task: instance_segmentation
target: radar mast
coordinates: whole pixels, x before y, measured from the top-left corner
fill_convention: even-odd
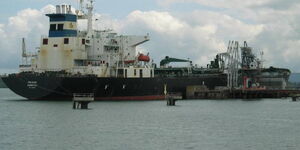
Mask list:
[[[88,36],[91,36],[93,31],[93,17],[94,1],[96,0],[85,0],[87,1],[86,4],[84,0],[79,0],[79,10],[76,11],[76,13],[78,17],[78,19],[86,19],[88,20],[87,27],[87,32]],[[84,7],[87,11],[87,13],[84,11]]]

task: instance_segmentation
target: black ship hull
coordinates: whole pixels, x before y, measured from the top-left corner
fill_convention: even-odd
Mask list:
[[[203,75],[195,77],[166,77],[144,78],[101,78],[93,76],[66,76],[58,75],[36,74],[24,74],[12,74],[6,77],[2,77],[4,82],[12,91],[21,96],[33,100],[71,100],[74,93],[94,93],[95,100],[155,100],[164,99],[165,91],[169,93],[181,93],[185,98],[186,88],[187,86],[196,85],[206,85],[209,89],[213,89],[217,86],[226,86],[227,82],[227,76],[224,74],[217,74]]]

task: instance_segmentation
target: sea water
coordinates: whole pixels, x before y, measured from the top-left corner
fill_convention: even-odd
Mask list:
[[[72,110],[72,101],[30,101],[16,95],[7,89],[0,89],[0,150],[62,150],[66,149],[77,150],[87,149],[90,150],[164,150],[216,150],[293,150],[300,149],[300,102],[293,102],[289,99],[267,99],[245,100],[182,100],[177,102],[177,106],[173,107],[167,106],[165,101],[115,101],[93,102],[88,106],[92,109],[86,110]]]

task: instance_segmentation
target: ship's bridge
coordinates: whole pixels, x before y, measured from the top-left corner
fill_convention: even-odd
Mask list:
[[[50,19],[50,24],[49,37],[76,37],[77,35],[77,16],[71,12],[71,6],[64,5],[60,6],[58,5],[56,8],[56,13],[54,14],[46,14]]]

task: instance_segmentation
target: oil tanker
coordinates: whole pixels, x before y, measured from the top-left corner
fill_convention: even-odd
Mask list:
[[[205,85],[208,89],[225,88],[250,88],[254,87],[277,88],[284,89],[290,74],[289,69],[269,68],[262,68],[258,60],[252,53],[252,49],[246,45],[243,47],[235,46],[236,42],[230,42],[227,52],[221,54],[217,54],[216,58],[205,67],[199,67],[193,64],[190,60],[174,58],[167,56],[160,62],[159,66],[153,62],[148,54],[137,53],[137,46],[150,40],[149,35],[139,36],[133,36],[119,35],[111,30],[93,30],[93,0],[85,2],[80,0],[80,9],[73,12],[70,5],[57,5],[55,14],[46,14],[49,18],[49,35],[41,38],[40,46],[36,53],[30,53],[26,52],[25,40],[23,38],[22,53],[23,63],[21,64],[19,73],[10,74],[1,77],[7,87],[17,94],[26,98],[36,100],[65,100],[72,99],[74,94],[79,93],[93,93],[95,100],[155,100],[164,99],[167,93],[179,93],[185,98],[186,87],[193,85]],[[87,19],[87,31],[79,31],[77,27],[80,19]],[[172,67],[170,64],[174,62],[181,62],[186,63],[186,67]]]

